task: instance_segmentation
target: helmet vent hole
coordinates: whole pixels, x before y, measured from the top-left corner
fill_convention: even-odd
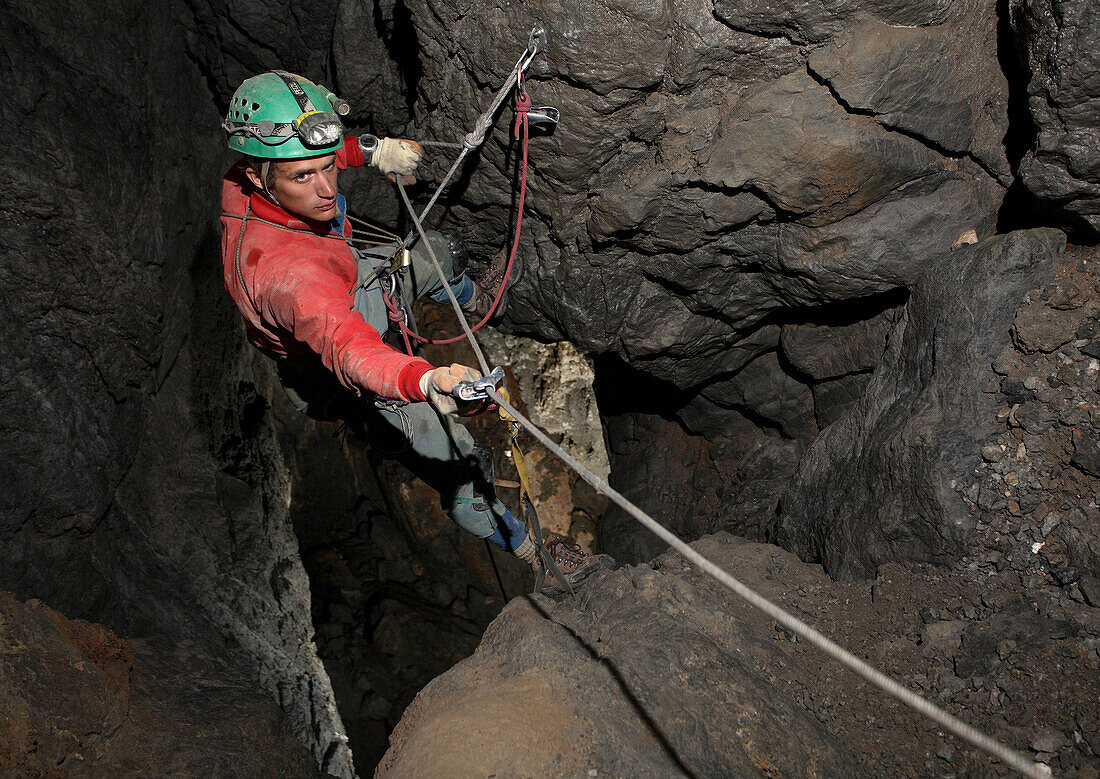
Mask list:
[[[243,114],[242,117],[244,121],[248,121],[249,116],[246,112],[246,114]]]
[[[254,102],[253,101],[251,108],[254,112],[255,111],[260,109],[260,105],[258,103]]]

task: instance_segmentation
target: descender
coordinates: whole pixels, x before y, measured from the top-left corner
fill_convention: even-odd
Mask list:
[[[459,382],[450,393],[455,398],[464,401],[488,400],[489,397],[486,390],[496,390],[504,378],[504,372],[502,367],[498,366],[492,370],[488,376],[472,381]]]

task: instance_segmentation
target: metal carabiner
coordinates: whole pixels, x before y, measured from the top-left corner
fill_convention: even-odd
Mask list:
[[[515,66],[521,75],[530,65],[539,52],[543,50],[542,42],[545,36],[545,31],[541,25],[536,24],[531,31],[527,47],[525,51]]]
[[[558,125],[560,114],[557,108],[550,106],[540,106],[538,107],[532,107],[527,113],[528,122],[535,124],[541,124]]]
[[[489,400],[486,390],[491,389],[495,391],[504,378],[504,372],[502,367],[498,366],[492,370],[488,376],[472,381],[459,382],[452,390],[450,394],[457,399],[465,401]]]

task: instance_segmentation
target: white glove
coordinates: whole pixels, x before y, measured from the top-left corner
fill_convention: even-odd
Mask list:
[[[438,368],[423,375],[420,380],[420,388],[422,393],[427,396],[429,401],[439,412],[453,416],[460,416],[459,401],[449,393],[462,381],[474,381],[481,378],[481,374],[469,367],[456,363],[448,367]],[[471,408],[476,406],[482,401],[461,402],[463,412],[469,412]]]
[[[423,149],[419,144],[412,140],[390,138],[386,137],[379,140],[371,156],[370,164],[391,177],[397,176],[408,177],[414,173],[423,155]]]

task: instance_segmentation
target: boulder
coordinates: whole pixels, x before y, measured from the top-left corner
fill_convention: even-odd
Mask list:
[[[857,760],[789,693],[789,684],[802,677],[801,664],[783,653],[766,630],[741,619],[730,605],[734,597],[702,584],[669,554],[655,563],[608,572],[586,585],[581,596],[556,603],[540,596],[514,599],[491,626],[475,654],[432,682],[419,694],[396,729],[376,776],[541,775],[568,776],[833,776],[859,773]],[[726,566],[735,567],[734,543],[726,536],[710,542],[706,553]]]

